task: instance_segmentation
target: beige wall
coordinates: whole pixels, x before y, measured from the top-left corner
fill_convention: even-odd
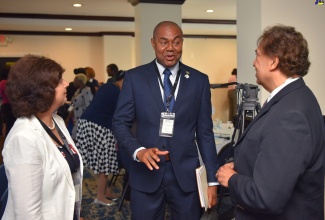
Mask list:
[[[233,39],[199,39],[185,38],[184,43],[183,56],[182,61],[186,64],[203,72],[209,75],[210,83],[213,84],[218,84],[227,83],[229,77],[230,77],[232,69],[237,67],[237,41]],[[216,89],[212,89],[212,102],[214,111],[213,118],[220,118],[224,121],[228,121],[228,92],[227,88],[220,88]]]
[[[237,38],[238,46],[237,50],[238,62],[238,75],[239,80],[249,83],[256,84],[255,73],[252,63],[255,57],[255,52],[257,39],[262,33],[265,27],[277,24],[281,24],[293,26],[304,35],[308,43],[309,47],[311,66],[308,74],[304,78],[306,83],[314,93],[321,107],[323,114],[325,110],[325,102],[324,95],[325,91],[324,58],[325,44],[323,43],[322,36],[325,36],[325,27],[318,22],[325,21],[325,16],[324,5],[317,6],[313,3],[316,1],[276,0],[271,1],[251,0],[243,1],[237,0]],[[261,89],[260,96],[262,104],[268,98],[269,94],[266,90]]]
[[[121,71],[122,70],[126,70],[131,68],[135,66],[135,53],[134,38],[129,36],[104,36],[103,39],[103,58],[99,57],[99,59],[103,59],[104,65],[103,65],[101,70],[104,74],[105,83],[108,77],[106,74],[106,67],[108,64],[115,63]]]
[[[34,54],[46,56],[60,63],[66,70],[64,77],[68,82],[73,81],[74,75],[73,70],[76,68],[89,66],[95,69],[97,79],[98,78],[101,82],[103,79],[103,57],[102,59],[103,50],[102,37],[84,37],[50,36],[33,36],[11,35],[13,42],[4,47],[0,47],[0,57],[10,57],[23,56],[26,54]]]
[[[125,36],[84,37],[62,36],[33,36],[11,35],[13,42],[5,47],[0,47],[0,57],[9,57],[22,56],[29,53],[47,56],[59,62],[66,70],[64,77],[68,82],[72,81],[74,77],[73,70],[76,68],[89,66],[94,68],[98,80],[104,82],[107,80],[106,70],[106,65],[110,63],[116,63],[120,69],[126,70],[135,67],[135,41],[133,37]],[[236,40],[232,39],[203,39],[185,38],[184,44],[182,61],[186,64],[203,72],[209,75],[210,83],[226,83],[231,73],[232,69],[236,67],[237,60],[236,47],[237,47]],[[212,92],[212,102],[214,106],[214,113],[213,118],[220,117],[225,122],[228,117],[228,112],[227,89],[213,89]]]

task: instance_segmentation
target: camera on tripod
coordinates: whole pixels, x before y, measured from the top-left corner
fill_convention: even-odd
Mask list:
[[[236,88],[237,91],[242,90],[242,101],[249,102],[257,102],[258,100],[258,93],[259,89],[257,85],[249,84],[245,83],[243,84],[238,84]]]
[[[235,132],[236,134],[236,129],[239,129],[239,136],[247,126],[249,123],[261,109],[260,104],[258,101],[258,93],[259,89],[257,85],[256,85],[245,83],[229,82],[231,83],[217,84],[210,84],[210,88],[212,89],[221,88],[226,88],[230,85],[237,85],[236,87],[237,99],[237,112],[235,124]]]
[[[237,103],[238,108],[235,128],[239,129],[239,133],[238,137],[242,134],[244,130],[257,114],[260,111],[261,107],[259,102],[258,101],[258,93],[259,89],[257,85],[249,84],[245,83],[243,84],[238,83],[236,88],[238,96]]]
[[[221,166],[225,163],[233,162],[234,151],[234,147],[237,141],[240,137],[245,129],[258,113],[261,108],[258,97],[258,93],[259,89],[257,85],[250,84],[244,83],[243,84],[235,82],[220,84],[211,84],[210,87],[211,89],[220,88],[226,88],[230,85],[236,85],[237,105],[237,112],[235,121],[235,125],[233,134],[232,134],[230,142],[225,145],[221,149],[218,153],[218,159]],[[225,192],[227,193],[227,189],[220,187],[219,193],[219,197],[217,207],[217,212],[220,213],[221,203],[222,205],[222,199]],[[234,212],[234,207],[226,211]]]

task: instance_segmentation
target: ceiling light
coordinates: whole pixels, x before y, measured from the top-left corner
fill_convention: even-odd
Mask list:
[[[81,7],[82,5],[77,3],[72,5],[75,7]]]
[[[215,11],[211,9],[209,9],[205,11],[208,13],[211,13]]]
[[[72,28],[65,28],[66,31],[72,31]]]

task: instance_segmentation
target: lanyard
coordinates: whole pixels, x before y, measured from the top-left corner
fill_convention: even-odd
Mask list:
[[[37,117],[35,116],[39,121],[43,127],[52,139],[56,142],[61,146],[62,146],[69,152],[71,160],[70,163],[66,156],[66,158],[67,162],[70,168],[70,170],[72,174],[76,172],[80,165],[80,163],[79,156],[73,152],[69,145],[67,140],[63,133],[60,129],[56,122],[52,119],[63,142],[63,145],[61,142],[47,126],[47,125]]]
[[[63,145],[61,142],[48,127],[44,122],[37,117],[35,116],[39,121],[43,127],[52,139],[56,142],[61,146],[65,147],[67,149],[71,156],[74,155],[74,154],[69,146],[69,145],[66,138],[55,121],[54,119],[53,122],[54,122],[58,132],[63,142]]]
[[[179,64],[179,70],[177,72],[177,76],[172,89],[171,95],[168,98],[166,95],[162,81],[157,65],[156,68],[156,72],[161,86],[164,92],[164,96],[166,97],[166,106],[169,106],[171,100],[174,95],[175,92],[178,85],[178,82],[180,77],[181,71],[181,64]]]

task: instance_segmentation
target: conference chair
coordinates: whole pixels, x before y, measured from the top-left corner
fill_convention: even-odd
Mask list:
[[[229,220],[234,218],[234,206],[228,201],[225,202],[225,200],[230,200],[230,198],[229,189],[224,187],[218,186],[218,201],[216,209],[217,209],[218,215],[218,219],[221,220]],[[218,159],[220,166],[222,166],[226,163],[227,163],[229,159],[233,158],[234,150],[231,143],[227,143],[226,145],[222,147],[218,153]]]
[[[5,171],[5,167],[2,163],[2,165],[0,165],[0,200],[0,219],[1,219],[4,212],[7,201],[8,195],[8,182],[7,177]]]
[[[8,189],[6,189],[1,198],[0,205],[0,218],[1,220],[4,213],[8,198]]]
[[[5,171],[5,167],[3,163],[1,166],[0,164],[0,198],[1,198],[3,194],[6,190],[8,187],[8,182],[7,177]]]

